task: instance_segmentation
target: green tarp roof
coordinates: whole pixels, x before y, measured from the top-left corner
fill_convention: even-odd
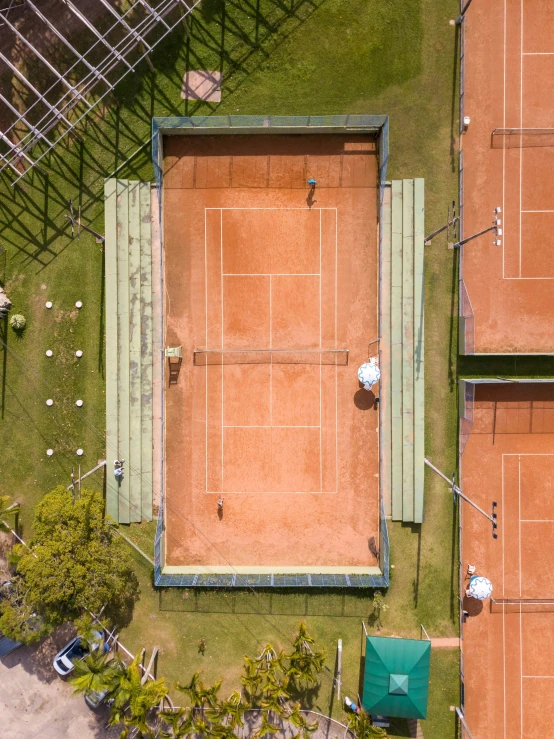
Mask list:
[[[431,645],[430,641],[368,636],[366,640],[366,649],[362,706],[369,713],[393,717],[426,719],[427,711]]]

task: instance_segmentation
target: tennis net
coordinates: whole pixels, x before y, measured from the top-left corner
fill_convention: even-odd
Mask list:
[[[270,349],[243,349],[241,350],[194,350],[194,366],[219,365],[256,364],[298,364],[348,366],[348,350],[308,350]]]
[[[491,613],[529,613],[554,612],[554,599],[495,599],[491,598],[490,605]]]
[[[497,128],[492,131],[491,140],[491,148],[496,149],[520,148],[539,147],[550,147],[554,146],[554,128]]]

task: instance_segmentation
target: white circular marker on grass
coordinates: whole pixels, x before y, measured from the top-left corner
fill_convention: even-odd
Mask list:
[[[46,453],[48,456],[52,456],[54,452],[53,449],[48,449],[47,448]]]
[[[45,303],[45,307],[48,309],[51,309],[53,305],[52,301],[48,301]]]
[[[82,308],[83,304],[82,301],[78,301],[75,303],[75,307],[79,308],[78,309]]]
[[[52,357],[53,355],[53,354],[52,350],[48,349],[47,351],[46,349],[46,356],[48,357]]]
[[[83,406],[83,400],[79,399],[75,402],[76,406],[81,407]]]
[[[84,452],[84,450],[80,448],[76,450],[76,454],[79,456],[82,456]]]
[[[75,356],[79,358],[83,356],[83,352],[82,350],[78,350],[75,352]]]
[[[46,401],[46,405],[49,406],[49,407],[53,405],[53,399],[47,399]]]

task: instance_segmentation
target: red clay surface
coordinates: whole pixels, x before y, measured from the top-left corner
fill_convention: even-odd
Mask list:
[[[491,225],[493,208],[502,207],[502,246],[495,246],[493,233],[489,233],[463,246],[463,276],[475,316],[475,353],[552,353],[554,349],[553,325],[554,311],[554,136],[490,137],[494,128],[554,128],[554,4],[549,0],[485,0],[472,4],[465,21],[465,114],[471,117],[470,129],[462,136],[463,158],[464,236],[469,236]]]
[[[490,524],[470,506],[464,503],[462,559],[465,569],[469,563],[476,565],[477,573],[487,576],[493,584],[493,598],[526,599],[554,599],[554,569],[551,562],[554,549],[554,383],[515,385],[476,385],[474,424],[462,457],[462,490],[486,510],[490,512],[493,499],[498,503],[498,540],[492,538]],[[509,607],[491,614],[488,600],[480,611],[480,602],[466,598],[463,606],[471,613],[465,624],[463,642],[466,721],[475,739],[543,739],[553,735],[554,707],[552,696],[554,672],[554,608],[550,606],[548,612]]]
[[[166,305],[166,346],[183,346],[183,360],[177,384],[166,385],[165,424],[166,566],[307,567],[367,567],[377,565],[367,540],[378,534],[378,414],[373,407],[373,396],[358,389],[357,367],[367,359],[368,343],[377,336],[378,216],[377,160],[374,140],[358,136],[258,136],[174,136],[165,139],[164,238]],[[270,349],[277,350],[349,350],[349,366],[281,363],[193,364],[194,350]],[[307,178],[316,177],[319,186],[310,200]],[[222,514],[216,503],[225,495]]]

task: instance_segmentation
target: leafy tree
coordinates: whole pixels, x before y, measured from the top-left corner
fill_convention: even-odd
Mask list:
[[[10,638],[25,644],[31,644],[38,641],[52,630],[37,614],[27,598],[27,592],[21,577],[16,574],[11,581],[11,586],[6,599],[0,603],[0,631]]]
[[[37,507],[32,539],[28,549],[22,550],[17,567],[28,608],[41,616],[45,623],[54,626],[67,620],[75,620],[87,610],[98,612],[103,606],[116,622],[121,620],[138,595],[138,587],[130,556],[121,539],[116,537],[104,515],[104,505],[101,495],[83,489],[80,499],[74,501],[71,492],[60,486],[44,497]],[[14,605],[10,597],[8,606],[2,606],[2,622],[16,621]],[[8,628],[5,632],[10,636],[16,632]]]
[[[382,623],[381,616],[390,608],[386,602],[384,597],[381,592],[377,590],[374,594],[373,599],[373,611],[371,615],[371,620],[373,624],[377,626],[378,630],[382,627]]]

